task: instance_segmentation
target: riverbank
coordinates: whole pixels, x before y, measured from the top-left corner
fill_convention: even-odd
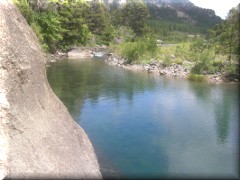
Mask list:
[[[68,51],[69,52],[65,52],[57,51],[56,53],[52,54],[45,54],[46,59],[45,63],[55,62],[62,59],[67,58],[73,59],[84,58],[89,58],[101,56],[107,53],[107,47],[105,46],[96,46],[94,47],[80,47],[74,48]]]
[[[164,65],[164,63],[160,61],[152,60],[150,63],[146,64],[133,64],[135,63],[129,64],[125,62],[127,62],[125,58],[120,57],[113,53],[109,53],[106,59],[105,60],[106,63],[113,66],[117,66],[125,69],[150,73],[158,75],[162,75],[170,77],[175,77],[180,78],[189,79],[191,68],[195,65],[191,62],[185,61],[181,64],[174,63],[168,66]],[[215,73],[217,74],[199,75],[203,77],[201,79],[210,83],[232,82],[240,82],[238,81],[240,80],[229,77],[225,77],[220,73]]]
[[[190,74],[191,69],[194,65],[194,63],[188,61],[184,61],[184,62],[180,64],[176,63],[166,66],[163,62],[159,61],[153,60],[149,63],[145,64],[138,64],[130,63],[132,64],[127,63],[126,64],[127,60],[113,53],[108,53],[108,50],[106,46],[98,46],[94,47],[81,47],[75,48],[66,53],[60,52],[58,51],[54,54],[46,54],[46,64],[51,62],[55,62],[62,59],[67,58],[71,59],[86,58],[92,58],[96,56],[98,56],[99,53],[106,54],[105,62],[109,65],[113,66],[117,66],[128,70],[145,72],[157,75],[172,77],[178,78],[189,79],[190,79],[191,72]],[[201,79],[200,81],[206,81],[210,83],[233,82],[239,82],[239,80],[231,77],[226,77],[220,73],[218,73],[214,74],[200,75],[202,78],[195,78],[195,81],[199,81],[199,79]]]

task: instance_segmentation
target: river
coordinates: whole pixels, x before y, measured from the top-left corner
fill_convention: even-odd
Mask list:
[[[88,135],[93,145],[99,161],[103,177],[135,178],[139,177],[144,178],[183,177],[228,178],[238,176],[238,152],[239,85],[231,83],[209,84],[189,81],[182,79],[168,78],[144,73],[128,71],[117,67],[106,65],[100,57],[95,59],[73,60],[65,60],[54,63],[47,69],[48,80],[54,92],[63,102],[76,122],[80,124]]]

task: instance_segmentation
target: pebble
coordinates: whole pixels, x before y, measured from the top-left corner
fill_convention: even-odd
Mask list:
[[[151,60],[152,61],[148,64],[143,65],[137,64],[125,64],[123,63],[127,61],[125,59],[117,56],[113,53],[112,53],[108,55],[108,57],[104,61],[110,65],[112,65],[120,67],[131,70],[140,71],[144,71],[149,73],[153,73],[161,75],[177,77],[183,78],[187,78],[190,73],[190,70],[186,68],[182,65],[176,64],[174,64],[170,66],[165,67],[161,61]],[[223,81],[222,76],[221,78],[221,73],[219,73],[212,75],[208,75],[208,79],[212,82],[218,83]],[[185,62],[182,64],[193,64],[190,62]],[[176,56],[172,55],[172,59],[173,58]]]

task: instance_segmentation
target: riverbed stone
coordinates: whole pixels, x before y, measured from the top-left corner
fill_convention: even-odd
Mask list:
[[[45,62],[45,57],[36,36],[28,25],[26,21],[10,0],[1,0],[0,5],[0,101],[0,179],[5,178],[28,178],[32,179],[39,178],[58,178],[97,179],[102,178],[99,168],[99,165],[92,145],[88,137],[84,131],[71,117],[66,108],[53,92],[48,83],[46,75]]]
[[[72,50],[67,53],[68,58],[90,58],[94,57],[94,55],[93,51],[92,51],[89,49],[76,48]]]

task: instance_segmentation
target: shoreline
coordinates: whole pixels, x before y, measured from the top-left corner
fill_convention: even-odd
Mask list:
[[[139,71],[149,73],[156,75],[170,77],[176,78],[189,79],[190,72],[191,68],[191,62],[186,62],[186,60],[183,64],[179,64],[173,63],[174,64],[168,66],[164,66],[161,62],[153,61],[147,64],[129,64],[125,63],[126,61],[124,58],[120,57],[113,53],[109,53],[105,61],[108,65],[120,67],[129,70],[135,71]],[[225,77],[220,73],[219,73],[214,74],[200,75],[206,77],[206,79],[204,82],[217,84],[222,83],[239,83],[239,79],[229,79]]]
[[[107,47],[105,46],[97,46],[93,47],[79,47],[73,48],[67,52],[56,51],[54,54],[50,54],[46,53],[45,56],[45,63],[55,62],[64,58],[75,59],[88,58],[92,58],[96,56],[100,52],[105,52],[103,53],[107,54]]]
[[[168,66],[164,66],[163,63],[154,60],[150,63],[146,64],[130,64],[126,63],[126,59],[123,58],[113,53],[108,53],[108,51],[107,47],[97,46],[95,47],[83,47],[75,48],[69,52],[65,53],[58,51],[54,54],[46,54],[46,60],[45,62],[46,64],[55,62],[65,58],[72,59],[91,58],[95,57],[95,53],[103,52],[106,54],[106,58],[104,60],[108,65],[113,66],[121,67],[121,68],[129,70],[134,71],[144,72],[160,76],[163,76],[176,78],[189,79],[190,71],[193,63],[185,61],[183,64],[178,64],[174,63]],[[217,74],[212,74],[200,75],[205,77],[205,82],[217,84],[222,83],[239,83],[239,79],[232,79],[224,77],[221,73],[215,73]]]

